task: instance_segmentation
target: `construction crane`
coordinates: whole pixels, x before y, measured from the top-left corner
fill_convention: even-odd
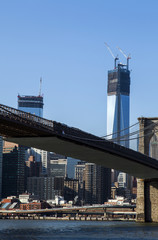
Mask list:
[[[119,50],[127,60],[127,71],[129,68],[129,59],[131,59],[130,54],[128,54],[128,56],[123,52],[121,48],[117,47]]]
[[[112,56],[114,59],[114,67],[116,70],[116,61],[119,60],[118,55],[115,57],[109,46],[105,41],[104,43]]]

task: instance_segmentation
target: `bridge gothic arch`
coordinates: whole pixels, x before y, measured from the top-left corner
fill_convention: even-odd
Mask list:
[[[144,154],[150,156],[153,152],[155,150],[151,148],[155,146],[153,145],[157,145],[158,137],[158,118],[145,118],[143,117],[138,119],[139,121],[139,152],[140,152]]]
[[[158,160],[158,133],[155,133],[154,131],[154,133],[150,140],[149,147],[149,153],[150,157],[154,158]]]

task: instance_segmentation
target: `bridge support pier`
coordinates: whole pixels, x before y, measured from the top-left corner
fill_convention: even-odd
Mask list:
[[[137,182],[137,204],[136,208],[137,214],[137,221],[140,222],[158,222],[158,178],[154,179],[149,179],[142,180],[144,179],[138,179]]]

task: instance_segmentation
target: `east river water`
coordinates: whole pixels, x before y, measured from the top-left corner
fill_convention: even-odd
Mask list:
[[[100,240],[104,239],[111,240],[111,239],[118,240],[138,239],[157,240],[158,238],[158,224],[143,224],[132,222],[127,222],[105,221],[103,222],[99,221],[93,222],[95,221],[64,221],[34,220],[0,220],[0,240],[50,240],[55,239],[70,240],[74,239],[75,240],[83,240],[92,239],[90,240],[96,239]]]

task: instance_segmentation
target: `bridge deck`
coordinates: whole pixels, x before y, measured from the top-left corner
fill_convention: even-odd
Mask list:
[[[33,147],[41,149],[52,152],[52,151],[60,154],[89,162],[92,162],[109,168],[113,168],[130,174],[137,177],[142,178],[150,179],[151,178],[158,178],[158,161],[140,153],[126,148],[106,140],[85,132],[78,129],[66,126],[66,125],[38,117],[34,115],[17,110],[13,108],[8,107],[4,105],[0,105],[0,133],[6,140],[30,147]]]

